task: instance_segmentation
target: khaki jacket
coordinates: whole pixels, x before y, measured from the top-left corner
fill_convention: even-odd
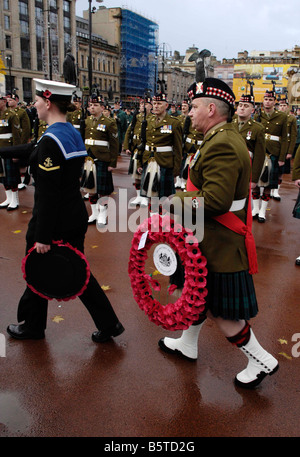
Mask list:
[[[89,116],[86,120],[85,127],[85,144],[87,151],[91,151],[94,157],[103,162],[108,162],[110,167],[116,168],[118,155],[119,146],[117,125],[115,121],[103,115],[101,115],[98,119],[93,116]],[[93,141],[102,141],[107,142],[107,145],[95,145]]]
[[[266,146],[265,141],[265,135],[263,126],[259,123],[252,119],[247,120],[239,131],[238,117],[233,119],[232,123],[235,128],[241,135],[244,139],[246,143],[249,152],[252,159],[252,182],[257,183],[261,174],[263,168],[265,157]]]
[[[25,144],[28,143],[31,138],[32,134],[31,129],[30,119],[25,109],[18,107],[11,110],[13,112],[18,116],[20,125],[21,139],[21,144]]]
[[[265,129],[266,149],[268,154],[278,157],[278,160],[284,162],[287,152],[288,145],[287,128],[287,116],[285,113],[275,110],[269,117],[267,114],[263,109],[260,116],[260,121],[258,115],[255,115],[255,120],[259,120]],[[270,138],[270,136],[275,136],[280,138],[275,140]]]
[[[296,152],[294,161],[293,166],[292,176],[292,180],[296,180],[300,179],[300,146],[299,146]]]
[[[251,168],[249,154],[244,140],[231,123],[224,123],[216,126],[207,133],[201,146],[197,153],[198,158],[190,163],[190,180],[200,190],[195,192],[179,192],[175,195],[180,197],[183,202],[185,197],[204,197],[204,237],[200,244],[201,253],[206,257],[208,269],[214,272],[236,272],[248,269],[248,260],[245,245],[245,240],[243,236],[236,233],[217,222],[213,217],[228,212],[233,201],[249,197],[249,185]],[[234,212],[242,221],[246,222],[246,215],[247,201],[244,209]],[[188,199],[187,205],[191,205],[191,199]]]
[[[287,117],[287,141],[288,139],[287,154],[293,155],[294,149],[296,144],[297,136],[297,121],[296,117],[292,114],[288,114]]]
[[[0,147],[5,147],[22,144],[21,141],[21,134],[20,123],[19,118],[16,113],[8,109],[0,112]]]
[[[159,166],[166,168],[172,168],[174,176],[179,175],[182,158],[182,126],[180,122],[176,117],[167,114],[161,122],[156,123],[156,116],[152,115],[147,119],[146,140],[146,150],[147,146],[152,149],[152,151],[144,150],[142,158],[142,164],[146,164],[153,154],[155,159]],[[158,152],[154,149],[158,147],[165,147],[167,146],[172,147],[172,151],[164,152]]]

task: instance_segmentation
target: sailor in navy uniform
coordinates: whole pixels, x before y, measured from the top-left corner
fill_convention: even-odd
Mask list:
[[[34,206],[26,237],[27,243],[27,252],[34,246],[40,256],[50,251],[52,242],[59,239],[84,252],[84,240],[87,227],[88,214],[80,190],[80,176],[84,160],[87,155],[86,149],[80,134],[66,119],[66,114],[69,107],[74,86],[53,81],[36,79],[36,106],[39,118],[50,125],[31,153],[29,161],[35,184]],[[86,289],[79,297],[89,312],[98,330],[91,335],[94,342],[103,342],[114,336],[121,334],[124,330],[115,313],[108,299],[95,278],[91,273]],[[10,336],[17,339],[44,339],[47,317],[48,300],[33,292],[28,286],[19,302],[17,318],[20,324],[8,326],[7,330]]]

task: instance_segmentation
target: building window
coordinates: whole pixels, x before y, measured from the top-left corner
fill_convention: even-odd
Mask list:
[[[81,55],[81,67],[84,68],[84,62],[85,58],[84,60],[84,55]]]
[[[10,9],[9,0],[4,0],[3,5],[4,10],[9,10]]]
[[[29,35],[29,23],[27,21],[21,20],[20,23],[21,35],[26,36],[28,37]]]
[[[10,17],[6,15],[4,15],[4,26],[5,30],[10,30]]]
[[[21,15],[28,16],[28,4],[20,1],[19,4],[19,14]]]
[[[64,51],[66,54],[67,50],[71,47],[71,36],[70,34],[65,32],[64,35]]]
[[[70,12],[70,1],[66,0],[64,0],[63,3],[63,10],[68,13]]]
[[[70,30],[71,28],[71,22],[69,17],[65,16],[64,16],[63,20],[64,24],[64,28]]]
[[[32,82],[31,78],[23,78],[23,97],[24,101],[28,103],[29,102],[32,100]]]
[[[11,49],[11,36],[9,35],[5,35],[5,39],[6,49]]]

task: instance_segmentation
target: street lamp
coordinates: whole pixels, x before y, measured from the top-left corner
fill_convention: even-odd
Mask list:
[[[92,7],[92,0],[88,0],[89,2],[89,52],[88,69],[89,89],[91,95],[92,89],[92,14],[96,12],[96,7]],[[96,0],[96,2],[101,3],[104,1],[102,0]]]

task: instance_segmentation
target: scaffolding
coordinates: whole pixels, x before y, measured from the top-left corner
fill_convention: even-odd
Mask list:
[[[158,32],[158,24],[134,12],[124,9],[122,11],[121,34],[121,80],[120,84],[121,98],[124,101],[134,100],[144,96],[145,90],[151,89],[153,92],[155,87],[156,61],[156,56]]]

